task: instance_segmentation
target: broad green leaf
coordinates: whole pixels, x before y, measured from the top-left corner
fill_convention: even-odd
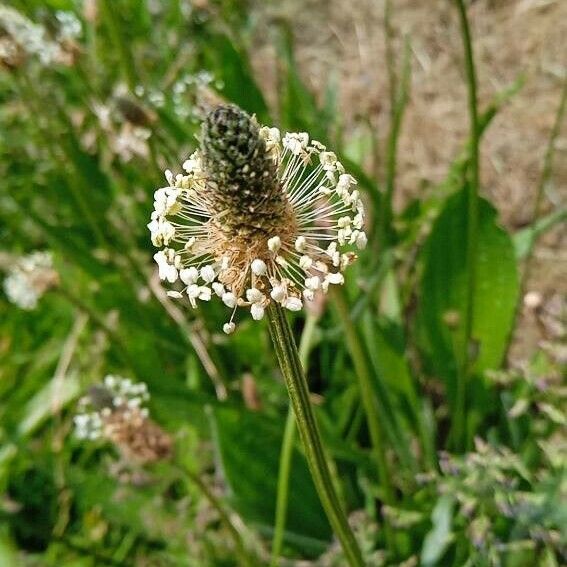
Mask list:
[[[451,397],[457,365],[464,350],[464,320],[467,292],[466,252],[467,244],[467,192],[463,189],[447,199],[446,204],[435,222],[421,255],[423,271],[419,288],[418,328],[422,346],[433,372],[446,380]],[[478,348],[474,371],[480,374],[486,369],[499,367],[504,356],[508,338],[512,328],[519,287],[514,249],[510,237],[497,223],[495,210],[485,199],[479,199],[478,246],[474,300],[472,338]]]
[[[230,491],[234,507],[248,520],[258,524],[268,532],[272,530],[274,520],[279,459],[283,430],[280,423],[254,413],[217,408],[211,412],[216,446],[226,481]],[[311,539],[317,548],[327,544],[331,536],[330,527],[320,504],[304,458],[299,451],[295,448],[292,464],[289,491],[289,500],[286,538],[288,543],[297,545],[308,551],[304,543]]]
[[[262,94],[255,81],[248,59],[226,35],[211,33],[204,38],[203,46],[206,59],[215,76],[223,82],[223,95],[249,112],[257,115],[260,121],[265,121],[268,116],[268,109]]]

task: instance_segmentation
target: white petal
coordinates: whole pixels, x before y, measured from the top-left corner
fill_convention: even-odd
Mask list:
[[[174,298],[178,299],[183,297],[182,293],[181,293],[178,291],[167,291],[166,293],[168,297]]]
[[[307,289],[313,290],[317,290],[320,286],[320,279],[316,276],[312,276],[314,277],[306,278],[304,284]]]
[[[304,289],[303,291],[303,295],[306,300],[311,301],[314,299],[314,291],[310,289]]]
[[[261,276],[265,274],[267,270],[267,267],[264,261],[260,259],[255,259],[251,264],[251,269],[254,274],[258,276]]]
[[[211,265],[207,265],[202,268],[201,267],[200,273],[201,277],[205,282],[210,283],[215,279],[216,275],[214,270],[212,266]]]
[[[269,250],[275,253],[280,249],[281,245],[281,240],[279,236],[275,236],[267,240]]]
[[[166,274],[166,278],[169,283],[173,283],[177,281],[178,275],[178,270],[173,266],[168,264]]]
[[[231,292],[227,292],[222,295],[222,300],[225,305],[230,308],[234,308],[236,304],[237,299],[235,295]]]
[[[289,310],[292,311],[300,311],[303,306],[301,299],[300,299],[296,297],[288,297],[286,301],[284,302],[283,306]]]
[[[326,281],[332,284],[343,284],[344,282],[344,276],[340,273],[336,272],[338,273],[329,273],[325,278]]]
[[[363,249],[366,247],[367,243],[367,237],[365,233],[366,232],[361,231],[358,236],[356,240],[356,245],[359,249]]]
[[[200,286],[199,286],[195,284],[190,284],[192,285],[189,285],[186,292],[188,296],[190,299],[194,299],[198,297],[200,293]]]
[[[235,328],[235,324],[232,322],[228,322],[230,323],[225,323],[223,326],[223,330],[226,334],[230,334],[234,332]]]
[[[209,288],[205,286],[200,286],[200,290],[198,298],[201,300],[206,301],[210,301],[212,296],[212,290]]]
[[[258,303],[262,302],[265,298],[265,295],[257,289],[255,288],[251,288],[246,291],[246,296],[247,300],[251,303]]]
[[[304,236],[300,236],[296,239],[295,244],[295,248],[298,252],[302,253],[305,251],[307,242],[305,237]]]
[[[184,284],[189,285],[196,283],[199,275],[198,270],[194,267],[191,267],[180,270],[179,275],[180,279]]]
[[[286,295],[286,290],[285,286],[281,285],[276,285],[272,290],[270,294],[271,298],[275,301],[279,303],[283,301],[285,299]]]
[[[214,282],[213,284],[212,282],[212,288],[215,293],[217,296],[222,298],[223,294],[225,293],[225,289],[223,285],[222,284],[218,282]]]
[[[299,261],[299,265],[303,270],[307,270],[312,267],[313,262],[312,258],[308,255],[304,255],[300,257]]]
[[[256,320],[260,320],[263,318],[264,314],[264,307],[257,303],[253,303],[251,306],[251,314],[253,319]]]

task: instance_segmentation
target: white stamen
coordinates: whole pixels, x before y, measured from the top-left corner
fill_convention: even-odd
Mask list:
[[[253,319],[258,321],[262,319],[264,315],[264,307],[257,303],[253,303],[251,306],[251,314]]]
[[[205,282],[210,283],[214,280],[216,276],[213,268],[211,265],[207,265],[202,268],[201,269],[200,273],[201,277]]]
[[[255,259],[251,264],[251,269],[254,274],[258,276],[262,276],[266,274],[267,270],[267,267],[264,261],[260,259]]]
[[[283,304],[284,307],[291,311],[300,311],[303,306],[301,299],[300,299],[296,297],[288,297]]]
[[[236,296],[231,292],[227,292],[222,295],[222,300],[225,305],[230,308],[234,308],[236,306],[237,300]]]
[[[279,236],[275,236],[269,239],[268,240],[268,247],[271,252],[276,253],[281,247],[281,240]]]
[[[251,288],[247,290],[246,291],[246,296],[247,300],[251,303],[260,303],[265,300],[265,295],[257,289],[255,288]]]

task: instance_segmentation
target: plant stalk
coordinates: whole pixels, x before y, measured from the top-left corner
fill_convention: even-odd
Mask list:
[[[234,525],[220,501],[207,484],[203,481],[201,477],[184,466],[176,465],[177,470],[191,482],[196,485],[198,489],[209,502],[219,515],[221,521],[230,534],[235,546],[235,552],[238,559],[238,563],[243,567],[250,567],[256,564],[246,551],[240,534]]]
[[[322,504],[330,523],[342,546],[348,564],[352,567],[360,567],[364,565],[359,547],[342,508],[335,490],[322,444],[321,438],[309,397],[309,391],[291,329],[282,307],[275,302],[271,302],[267,310],[270,334],[273,342],[280,367],[285,380],[312,477]]]
[[[457,450],[464,450],[467,444],[466,420],[466,398],[467,388],[473,366],[472,353],[473,327],[478,247],[478,220],[480,176],[479,150],[480,127],[479,122],[477,96],[477,81],[471,35],[464,0],[455,0],[459,16],[465,60],[465,66],[467,85],[470,128],[470,166],[469,164],[467,227],[466,272],[468,276],[466,301],[463,324],[464,332],[463,352],[461,354],[457,379],[457,389],[454,407],[452,439],[454,445]]]
[[[359,387],[360,395],[364,409],[372,446],[372,454],[384,493],[384,502],[389,505],[394,504],[394,493],[389,476],[384,442],[385,436],[380,422],[375,391],[372,384],[372,376],[367,357],[362,346],[362,341],[354,325],[342,290],[333,289],[333,302],[341,321],[345,335],[347,346],[354,365]]]
[[[282,549],[285,531],[289,494],[289,483],[295,438],[296,427],[293,409],[291,404],[288,409],[282,442],[279,464],[275,520],[271,554],[271,567],[277,567]],[[307,370],[309,354],[313,345],[315,332],[319,317],[309,311],[306,320],[299,346],[299,359],[302,367]]]

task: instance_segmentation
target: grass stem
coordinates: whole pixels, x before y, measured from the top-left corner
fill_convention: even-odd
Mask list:
[[[372,445],[372,453],[384,494],[384,502],[390,505],[394,503],[394,492],[390,481],[385,448],[385,437],[380,420],[375,390],[372,384],[372,375],[369,362],[363,348],[361,339],[352,320],[343,290],[336,288],[333,292],[333,302],[344,330],[347,346],[354,365],[360,391],[360,395],[365,412]]]
[[[312,477],[320,499],[329,521],[343,548],[347,563],[352,567],[358,567],[364,565],[359,547],[342,508],[333,484],[331,475],[323,447],[319,430],[309,397],[309,391],[290,326],[282,307],[275,302],[271,302],[267,310],[270,333],[282,373],[284,377],[295,415],[297,425],[304,448]]]
[[[180,474],[185,477],[198,488],[198,489],[215,510],[218,514],[222,523],[228,531],[234,543],[236,555],[238,559],[238,563],[243,567],[250,567],[256,563],[249,555],[246,550],[239,532],[234,525],[219,499],[202,479],[199,475],[184,467],[177,465],[176,467]]]
[[[457,379],[456,397],[454,406],[452,440],[455,450],[464,450],[467,444],[466,393],[473,365],[472,354],[474,302],[476,286],[476,275],[478,244],[478,220],[480,177],[479,150],[480,127],[479,122],[477,96],[477,82],[470,28],[465,5],[463,0],[455,0],[459,16],[465,60],[465,68],[467,85],[470,129],[470,156],[469,177],[467,185],[468,195],[467,228],[467,244],[465,261],[467,277],[467,291],[463,324],[464,333],[463,348],[460,358]]]

